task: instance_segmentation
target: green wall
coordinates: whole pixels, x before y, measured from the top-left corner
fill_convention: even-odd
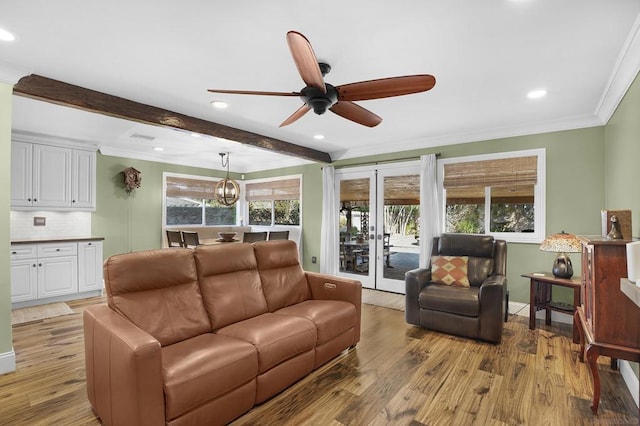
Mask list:
[[[640,187],[639,183],[640,161],[640,78],[636,77],[616,111],[605,128],[605,148],[606,170],[605,182],[606,208],[614,210],[621,209],[631,209],[633,234],[634,238],[640,238]]]
[[[10,297],[11,293],[10,280],[10,255],[9,251],[10,243],[10,176],[12,108],[12,85],[0,82],[0,201],[0,224],[5,224],[0,227],[0,246],[5,248],[0,251],[0,355],[12,351],[11,316],[11,310]]]
[[[114,254],[153,249],[162,248],[162,183],[162,172],[170,172],[203,176],[224,177],[224,172],[206,169],[109,156],[98,154],[96,172],[97,186],[96,212],[92,214],[92,235],[104,237],[104,259]],[[140,171],[142,176],[141,187],[129,193],[125,191],[121,172],[128,167],[133,167]]]
[[[606,173],[605,182],[606,208],[614,210],[621,209],[632,209],[632,233],[635,238],[640,238],[640,188],[638,176],[640,153],[640,144],[638,140],[640,136],[640,79],[637,75],[635,81],[628,90],[619,106],[605,128],[605,151]],[[637,377],[639,374],[639,368],[637,363],[629,363]]]

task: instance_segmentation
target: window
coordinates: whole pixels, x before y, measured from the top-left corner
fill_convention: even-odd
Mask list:
[[[224,206],[215,201],[214,190],[217,179],[203,177],[165,174],[165,224],[169,226],[192,225],[197,226],[236,225],[236,206]]]
[[[451,232],[489,234],[513,242],[540,242],[544,238],[545,160],[544,150],[525,151],[440,160],[438,181],[442,188],[443,200],[444,232]]]
[[[301,210],[300,206],[301,180],[298,176],[294,178],[288,177],[281,179],[260,181],[246,184],[245,197],[248,204],[248,211],[249,225],[266,226],[280,225],[299,226]]]

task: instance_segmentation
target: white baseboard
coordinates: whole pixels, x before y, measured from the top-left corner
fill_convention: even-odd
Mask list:
[[[0,353],[0,374],[3,374],[13,372],[16,370],[15,357],[15,353],[12,347],[12,349],[10,352]]]
[[[624,360],[619,360],[618,362],[621,375],[625,383],[637,406],[640,406],[639,396],[640,384],[639,378],[635,374],[628,361]],[[528,303],[513,302],[509,302],[509,313],[529,318],[530,311]],[[558,322],[572,324],[573,320],[572,316],[553,311],[551,318],[553,322]],[[539,311],[535,314],[537,319],[544,319],[545,313],[544,311]]]
[[[514,302],[509,301],[509,314],[515,314],[529,318],[530,308],[528,303]],[[573,320],[572,315],[565,314],[555,311],[551,311],[551,320],[554,322],[558,322],[568,324],[572,324]],[[539,311],[535,314],[537,319],[545,319],[545,311]]]
[[[625,360],[619,360],[618,363],[621,375],[626,384],[628,389],[632,396],[635,402],[636,406],[640,407],[639,394],[640,385],[639,380],[635,373],[631,367],[629,362]]]

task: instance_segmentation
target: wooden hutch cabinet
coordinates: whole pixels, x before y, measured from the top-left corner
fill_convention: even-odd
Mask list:
[[[620,290],[620,279],[627,276],[626,249],[627,240],[612,240],[600,237],[580,237],[582,244],[582,306],[576,309],[574,321],[579,325],[578,330],[580,334],[580,358],[583,362],[585,352],[593,380],[594,394],[591,408],[593,413],[597,413],[600,396],[600,380],[596,361],[600,355],[612,357],[612,367],[616,366],[615,359],[623,359],[640,362],[640,309]]]

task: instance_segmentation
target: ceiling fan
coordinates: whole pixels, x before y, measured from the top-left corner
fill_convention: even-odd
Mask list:
[[[373,127],[381,122],[382,118],[370,111],[354,103],[353,101],[377,99],[417,93],[429,90],[435,86],[435,77],[427,74],[413,75],[387,78],[365,81],[336,86],[326,83],[323,77],[332,69],[327,63],[319,63],[308,39],[301,33],[290,30],[287,34],[287,41],[296,66],[306,86],[300,92],[276,92],[208,89],[208,91],[214,93],[259,95],[276,96],[299,96],[305,103],[279,126],[282,127],[288,125],[299,119],[311,109],[317,114],[323,114],[328,109],[335,114],[364,126]]]

